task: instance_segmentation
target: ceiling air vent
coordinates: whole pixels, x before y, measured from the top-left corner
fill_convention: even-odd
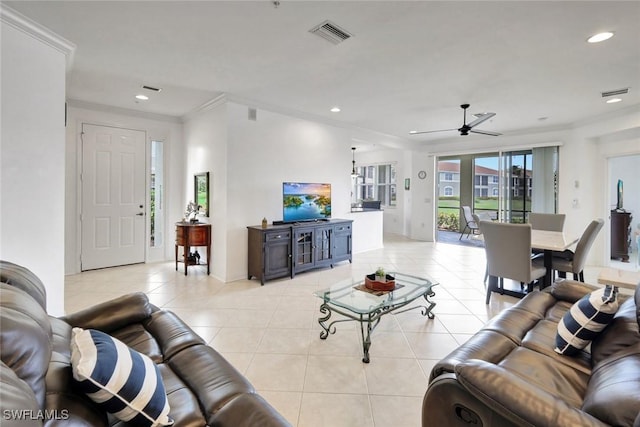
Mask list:
[[[158,92],[162,91],[161,90],[161,88],[157,88],[145,85],[143,85],[142,88],[148,90]]]
[[[625,89],[620,89],[606,92],[602,92],[602,97],[606,97],[618,95],[627,94],[629,90],[629,88],[623,88]]]
[[[338,44],[348,39],[354,35],[341,28],[335,24],[327,20],[320,24],[310,30],[310,32],[319,36],[325,39],[334,44]]]

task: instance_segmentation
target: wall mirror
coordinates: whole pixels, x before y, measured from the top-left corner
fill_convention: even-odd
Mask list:
[[[194,201],[202,207],[202,211],[206,217],[209,217],[209,172],[202,172],[194,175]]]

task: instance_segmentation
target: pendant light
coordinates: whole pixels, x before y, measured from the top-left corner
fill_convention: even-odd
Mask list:
[[[355,163],[355,153],[356,147],[352,147],[352,168],[351,177],[358,177],[358,173],[356,172]]]

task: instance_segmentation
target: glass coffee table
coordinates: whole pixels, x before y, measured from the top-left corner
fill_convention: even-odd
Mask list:
[[[436,304],[428,299],[435,295],[432,289],[437,283],[429,279],[394,272],[389,274],[395,277],[396,285],[393,291],[371,291],[364,286],[364,279],[351,279],[340,282],[327,289],[314,293],[323,300],[319,311],[324,315],[317,320],[322,328],[319,338],[324,339],[336,332],[335,324],[340,322],[353,321],[359,321],[363,343],[363,363],[369,363],[369,349],[371,345],[371,333],[376,327],[384,315],[391,313],[399,313],[420,308],[423,316],[433,319],[434,315],[432,311]],[[407,308],[401,309],[422,297],[426,301],[426,305],[418,304]],[[330,320],[334,312],[346,317]]]

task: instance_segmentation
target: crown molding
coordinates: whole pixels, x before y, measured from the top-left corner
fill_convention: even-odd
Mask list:
[[[219,95],[199,106],[187,113],[180,117],[181,122],[184,123],[192,119],[196,116],[210,110],[222,105],[226,104],[228,100],[227,94],[223,93]]]
[[[51,47],[65,55],[66,59],[66,68],[68,72],[71,69],[76,48],[76,45],[55,33],[47,28],[7,6],[0,3],[0,21],[18,30]]]
[[[141,111],[119,107],[116,107],[107,105],[84,101],[73,99],[67,99],[68,106],[75,108],[78,108],[108,113],[124,115],[129,117],[133,116],[144,119],[182,124],[181,118],[173,116]]]

